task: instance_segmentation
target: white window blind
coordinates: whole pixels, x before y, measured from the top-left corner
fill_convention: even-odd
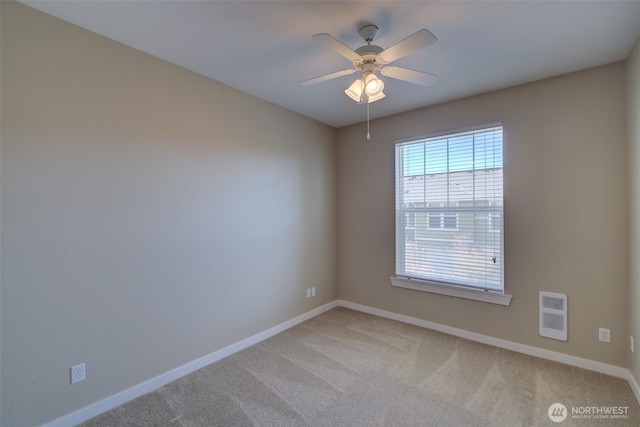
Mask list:
[[[495,126],[486,128],[404,142],[396,143],[396,276],[422,280],[438,284],[459,286],[490,291],[503,292],[503,207],[502,126]]]

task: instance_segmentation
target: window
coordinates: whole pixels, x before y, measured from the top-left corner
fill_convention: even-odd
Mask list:
[[[475,130],[396,143],[396,275],[400,278],[415,280],[417,284],[426,283],[479,291],[504,292],[503,277],[503,209],[502,126],[494,126]]]
[[[428,203],[426,207],[430,208],[427,214],[427,228],[434,230],[441,230],[446,231],[453,230],[457,230],[458,226],[458,213],[445,210],[445,203]],[[433,209],[434,208],[441,208],[439,209]]]

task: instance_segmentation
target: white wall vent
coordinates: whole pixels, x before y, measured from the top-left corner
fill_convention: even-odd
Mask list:
[[[567,295],[541,291],[539,294],[539,334],[545,337],[567,341]]]

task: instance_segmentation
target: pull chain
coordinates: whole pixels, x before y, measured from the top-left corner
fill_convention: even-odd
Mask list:
[[[367,140],[371,141],[370,140],[369,121],[369,102],[367,102]]]

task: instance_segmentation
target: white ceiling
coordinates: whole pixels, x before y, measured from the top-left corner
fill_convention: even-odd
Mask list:
[[[353,49],[365,44],[357,33],[362,24],[374,23],[380,28],[374,44],[386,48],[424,27],[439,38],[435,44],[399,60],[393,64],[440,75],[435,84],[427,88],[384,77],[387,97],[371,105],[371,117],[375,118],[625,59],[640,35],[640,1],[302,1],[27,1],[23,3],[80,26],[332,126],[339,127],[365,121],[367,108],[350,100],[342,91],[356,78],[354,74],[311,86],[300,86],[299,81],[351,67],[348,61],[311,38],[316,33],[329,33]]]

